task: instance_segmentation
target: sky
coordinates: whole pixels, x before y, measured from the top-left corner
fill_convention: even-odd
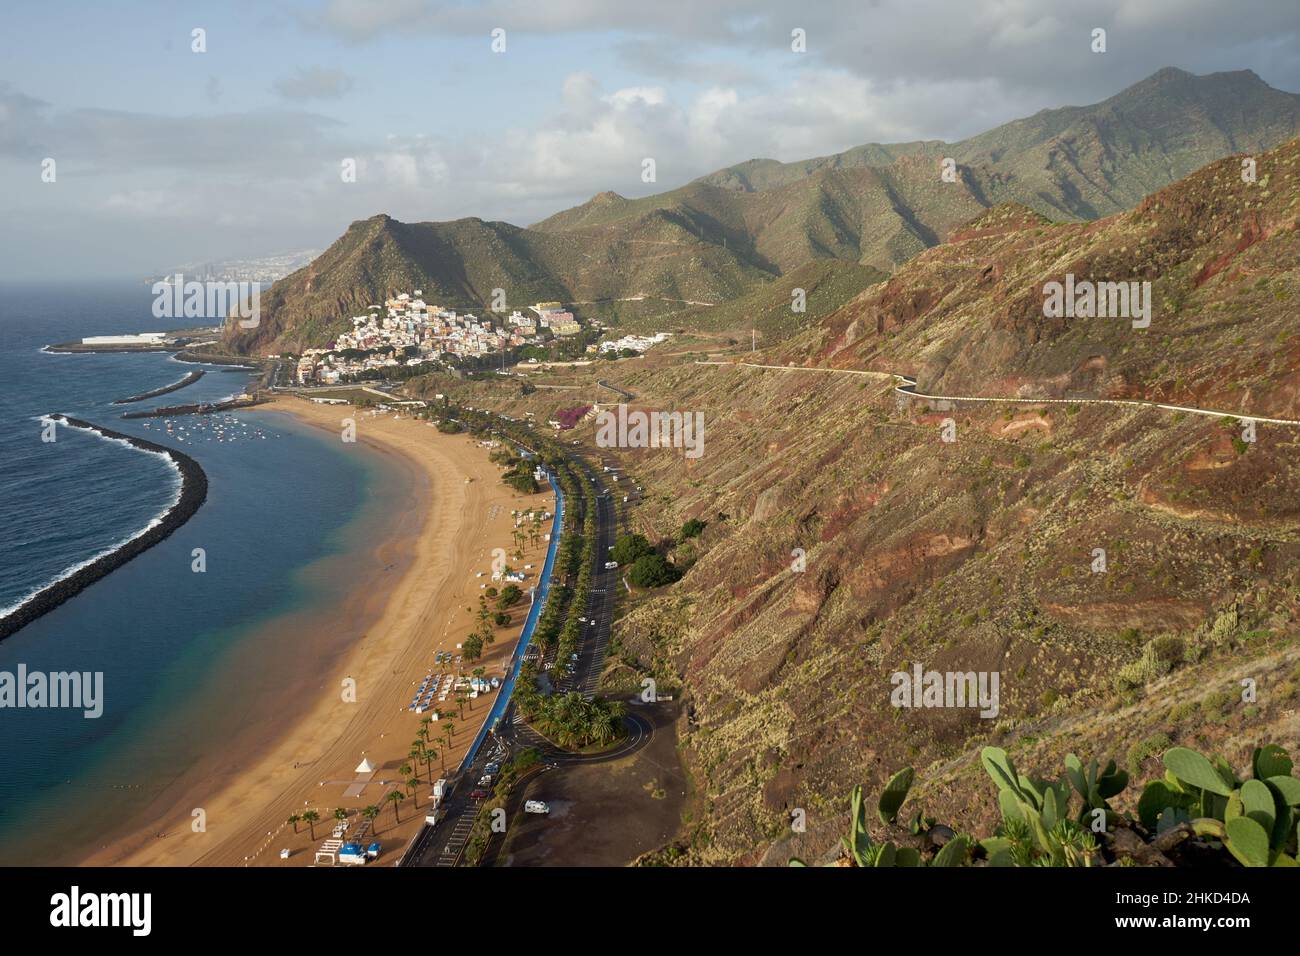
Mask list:
[[[7,0],[0,9],[0,280],[151,276],[190,263],[325,248],[355,220],[383,213],[407,221],[484,217],[526,225],[608,189],[632,197],[674,188],[716,169],[757,156],[788,161],[833,153],[862,143],[962,138],[1040,109],[1096,102],[1168,65],[1199,73],[1251,68],[1274,87],[1300,93],[1300,3],[1290,0],[731,0],[322,0],[318,2]],[[1106,53],[1091,51],[1095,28],[1106,29]],[[644,159],[655,159],[655,183],[643,182]]]

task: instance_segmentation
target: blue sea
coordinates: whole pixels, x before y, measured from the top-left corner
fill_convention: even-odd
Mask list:
[[[112,401],[173,383],[197,367],[157,354],[49,354],[41,346],[97,334],[149,331],[194,324],[154,319],[149,286],[140,282],[0,285],[0,577],[0,608],[8,608],[71,569],[140,532],[175,500],[180,478],[165,459],[86,432],[60,426],[55,442],[43,442],[41,416],[60,412],[179,449],[197,460],[209,476],[209,498],[178,532],[1,643],[0,670],[103,672],[103,716],[92,720],[72,711],[0,708],[0,865],[74,862],[122,831],[145,824],[183,788],[187,774],[230,739],[274,737],[276,690],[307,680],[358,637],[342,626],[307,647],[301,635],[329,625],[313,619],[353,578],[375,528],[387,520],[376,503],[398,488],[399,478],[374,457],[275,411],[123,421],[123,411],[225,398],[243,390],[251,375],[210,366],[198,384],[130,406],[114,406]],[[191,569],[196,547],[205,551],[206,571]]]

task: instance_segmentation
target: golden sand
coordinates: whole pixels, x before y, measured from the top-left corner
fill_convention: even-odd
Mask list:
[[[493,548],[514,552],[512,510],[538,507],[554,511],[554,494],[520,495],[503,484],[487,450],[467,435],[443,435],[426,422],[344,406],[319,405],[288,397],[264,407],[291,413],[305,423],[339,435],[344,417],[355,421],[357,442],[380,454],[399,456],[395,463],[409,469],[414,489],[406,538],[375,542],[373,559],[386,565],[405,551],[404,571],[385,594],[351,596],[374,606],[372,623],[337,668],[333,680],[285,700],[283,733],[257,753],[232,752],[185,792],[185,799],[145,830],[114,842],[84,861],[91,864],[160,865],[310,865],[315,847],[331,836],[336,806],[349,810],[350,834],[361,825],[360,808],[374,804],[383,808],[375,829],[384,849],[379,862],[392,865],[421,824],[429,799],[428,772],[417,764],[422,783],[411,797],[400,773],[423,717],[407,709],[419,681],[428,671],[446,673],[457,665],[433,665],[435,651],[452,651],[473,630],[479,594],[490,579]],[[499,692],[473,700],[462,718],[450,717],[456,728],[450,749],[441,732],[446,720],[429,725],[441,757],[433,762],[433,779],[458,766]],[[528,610],[527,599],[511,609],[512,620],[476,664],[459,665],[467,675],[473,667],[484,666],[486,676],[503,676]],[[359,797],[343,797],[364,754],[378,770]],[[537,582],[547,544],[525,545],[524,563],[532,563],[524,588]],[[313,840],[305,823],[295,833],[286,818],[309,808],[320,814]],[[204,812],[206,829],[194,833],[191,810],[198,805]],[[355,680],[356,702],[344,701],[345,679]],[[397,788],[405,795],[396,810],[385,797]],[[457,710],[453,693],[437,709]],[[283,847],[292,850],[288,860],[279,859]]]

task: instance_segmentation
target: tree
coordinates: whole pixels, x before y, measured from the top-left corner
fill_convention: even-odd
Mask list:
[[[631,564],[641,557],[653,553],[653,548],[645,537],[638,533],[619,536],[611,552],[611,559],[621,565]]]
[[[701,520],[697,518],[692,518],[683,524],[680,536],[682,540],[684,540],[696,537],[707,527],[707,522]]]
[[[375,821],[380,813],[380,807],[376,805],[368,805],[361,811],[361,815],[371,824],[372,831],[375,831]]]
[[[292,824],[295,835],[297,832],[297,826],[301,819],[300,815],[296,814],[291,814],[287,819],[287,823]]]
[[[662,555],[651,553],[637,558],[629,574],[630,581],[638,587],[653,588],[673,583],[681,577],[682,573],[677,567],[666,560]]]
[[[462,642],[462,651],[466,660],[471,661],[479,659],[482,655],[483,641],[482,637],[477,634],[472,634]]]
[[[334,819],[341,822],[347,819],[347,811],[345,808],[339,807],[333,811]]]
[[[418,785],[420,781],[416,777],[412,777],[405,781],[407,788],[414,800],[414,806],[418,808]]]
[[[301,814],[301,819],[305,822],[309,822],[310,838],[314,841],[314,823],[319,820],[319,813],[314,810],[307,810]]]
[[[399,803],[405,798],[400,791],[395,790],[388,795],[386,799],[394,805],[395,823],[400,823],[400,818],[398,808]]]

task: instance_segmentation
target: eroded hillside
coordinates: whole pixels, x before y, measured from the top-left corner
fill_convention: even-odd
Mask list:
[[[613,398],[593,384],[598,374],[635,393],[634,409],[702,411],[706,424],[704,454],[690,459],[677,449],[611,449],[646,494],[628,518],[687,572],[678,583],[629,598],[604,678],[609,688],[631,688],[651,674],[688,700],[681,741],[697,797],[672,859],[683,863],[780,862],[793,851],[811,859],[835,847],[850,786],[864,782],[872,792],[900,765],[916,765],[925,810],[958,827],[987,824],[992,804],[972,805],[979,743],[1003,745],[1029,771],[1055,775],[1066,751],[1118,760],[1146,776],[1159,773],[1157,754],[1172,743],[1220,751],[1238,765],[1263,741],[1296,748],[1300,651],[1293,645],[1300,606],[1300,429],[1185,413],[1080,403],[952,404],[898,395],[888,371],[915,374],[929,393],[1030,398],[1138,397],[1297,419],[1292,313],[1297,287],[1297,142],[1258,157],[1257,182],[1242,183],[1240,157],[1213,164],[1122,215],[1090,224],[1050,226],[1026,210],[991,210],[785,346],[762,353],[712,351],[721,365],[696,362],[705,347],[679,342],[651,358],[536,376],[554,389],[521,394],[513,381],[455,383],[460,398],[547,418],[557,407]],[[1044,283],[1071,271],[1080,278],[1150,280],[1156,306],[1148,329],[1113,319],[1050,321],[1042,315]],[[982,718],[973,708],[898,708],[891,701],[892,673],[924,669],[999,674],[998,714]],[[691,517],[708,523],[700,537],[683,540],[678,530]],[[791,832],[791,813],[807,812],[807,833]],[[573,434],[590,445],[594,430],[587,420]],[[739,363],[813,366],[762,370]]]

